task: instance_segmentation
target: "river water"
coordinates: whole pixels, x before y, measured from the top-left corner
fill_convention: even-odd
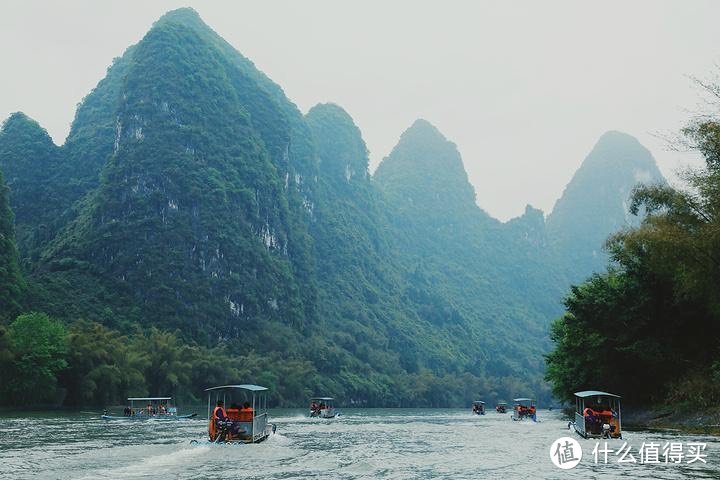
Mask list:
[[[0,479],[267,479],[317,478],[322,479],[369,479],[592,478],[645,478],[649,479],[720,478],[720,437],[643,431],[625,432],[624,439],[608,441],[608,450],[618,450],[626,441],[637,463],[617,463],[619,457],[610,452],[606,465],[601,454],[596,465],[592,451],[598,440],[584,440],[568,431],[566,422],[557,411],[539,411],[539,422],[512,422],[509,414],[502,415],[491,411],[485,416],[474,416],[467,410],[419,409],[347,409],[336,420],[308,419],[304,410],[271,410],[271,421],[277,424],[277,433],[264,443],[253,445],[211,445],[205,442],[206,420],[196,419],[173,422],[107,422],[99,420],[99,412],[10,414],[0,416]],[[687,463],[688,457],[679,464],[640,464],[638,450],[644,442],[664,445],[670,443],[681,444],[686,453],[690,442],[705,443],[705,462]],[[550,450],[555,440],[567,435],[579,441],[583,451],[582,461],[572,470],[560,470],[550,460]],[[202,443],[191,445],[193,438]]]

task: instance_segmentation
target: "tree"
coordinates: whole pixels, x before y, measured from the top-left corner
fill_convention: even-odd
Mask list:
[[[6,387],[10,398],[16,400],[22,396],[23,403],[40,403],[53,400],[56,390],[56,375],[67,367],[68,340],[67,333],[63,324],[54,320],[42,313],[31,313],[20,315],[9,327],[9,338],[10,348],[13,354],[12,369],[9,383]]]

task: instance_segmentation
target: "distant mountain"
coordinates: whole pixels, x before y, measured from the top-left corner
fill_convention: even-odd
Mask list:
[[[552,296],[546,291],[538,298],[528,299],[542,287],[535,284],[536,271],[529,275],[525,258],[543,254],[526,238],[512,236],[512,231],[476,206],[474,189],[470,184],[457,148],[433,126],[424,120],[418,120],[402,135],[398,144],[377,169],[374,178],[386,196],[399,247],[398,254],[404,263],[410,283],[416,288],[414,301],[425,304],[423,315],[442,328],[452,324],[456,342],[464,344],[465,368],[495,376],[535,374],[541,370],[541,354],[547,343],[546,329],[548,320],[559,310]],[[544,228],[540,214],[540,229]],[[541,269],[541,277],[548,278]]]
[[[635,181],[660,176],[646,150],[620,133],[604,135],[546,221],[541,211],[528,206],[523,215],[503,224],[479,208],[457,147],[425,119],[414,122],[373,175],[369,175],[367,147],[351,117],[337,105],[322,103],[303,115],[278,86],[201,21],[192,9],[179,9],[161,17],[139,43],[127,49],[79,106],[67,141],[59,148],[36,122],[19,113],[8,118],[0,132],[0,170],[5,170],[10,194],[0,193],[0,300],[13,308],[40,311],[68,323],[81,319],[105,325],[78,329],[97,333],[100,340],[132,334],[162,337],[154,328],[177,333],[183,343],[167,348],[182,358],[196,358],[203,347],[238,362],[223,381],[257,381],[273,388],[276,403],[293,404],[313,394],[328,393],[360,405],[425,406],[460,405],[481,395],[488,400],[530,394],[549,400],[549,390],[542,380],[543,356],[549,347],[548,324],[559,313],[567,285],[605,264],[597,259],[604,238],[623,224],[627,196]],[[196,391],[207,378],[223,378],[225,370],[209,357],[184,368],[194,374],[151,382]],[[13,240],[10,206],[15,210],[23,271],[30,287],[24,297]],[[78,399],[83,379],[66,378]],[[91,370],[103,371],[103,355],[97,356]],[[88,370],[75,364],[65,375]],[[257,379],[239,378],[256,371]]]
[[[650,152],[633,137],[620,132],[610,131],[601,137],[566,187],[547,219],[547,235],[551,246],[557,253],[559,262],[565,266],[569,282],[580,282],[591,272],[604,270],[609,258],[602,248],[608,234],[639,223],[639,218],[631,215],[628,210],[630,192],[639,183],[649,184],[666,182]]]

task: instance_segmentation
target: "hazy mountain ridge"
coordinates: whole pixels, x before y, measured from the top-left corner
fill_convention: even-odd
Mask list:
[[[585,162],[546,222],[541,211],[528,207],[522,216],[502,224],[478,207],[458,150],[430,122],[417,120],[371,177],[369,173],[366,146],[351,117],[337,105],[317,105],[304,116],[276,85],[200,20],[194,10],[182,9],[163,16],[137,45],[130,47],[79,107],[66,144],[57,148],[37,123],[19,115],[7,120],[0,135],[0,169],[12,172],[10,204],[20,212],[17,223],[24,267],[34,286],[30,305],[68,322],[82,317],[125,331],[140,325],[180,330],[186,340],[211,345],[229,340],[235,349],[310,362],[311,384],[341,396],[375,403],[440,404],[443,390],[460,399],[469,388],[507,397],[519,391],[546,396],[540,377],[549,321],[560,313],[560,302],[571,276],[591,274],[594,260],[586,258],[625,216],[622,195],[635,182],[634,155],[644,152],[620,134],[606,134]],[[623,177],[595,196],[585,178],[590,168]],[[588,205],[598,205],[613,199],[600,227],[586,220]],[[653,177],[654,159],[643,156],[639,164]],[[602,147],[619,135],[618,165],[612,148]],[[51,193],[57,197],[49,210],[41,199]],[[577,235],[568,234],[578,223],[586,229]],[[48,215],[55,219],[49,229],[44,227]]]

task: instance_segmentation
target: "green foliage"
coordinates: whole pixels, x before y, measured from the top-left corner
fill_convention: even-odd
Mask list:
[[[10,326],[7,332],[12,360],[9,365],[12,372],[3,372],[7,377],[3,387],[8,398],[15,402],[19,401],[30,404],[49,401],[54,398],[57,374],[67,366],[66,358],[68,350],[67,333],[63,324],[51,319],[47,315],[40,313],[21,314]]]
[[[4,182],[2,172],[0,170],[0,321],[9,319],[18,313],[21,307],[21,298],[24,288],[24,282],[18,267],[17,248],[15,242],[13,219],[13,214],[10,208],[8,198],[8,188]]]

